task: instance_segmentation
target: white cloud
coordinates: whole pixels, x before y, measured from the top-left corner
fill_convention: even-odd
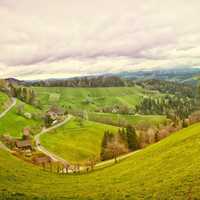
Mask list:
[[[68,0],[51,1],[47,0],[39,1],[22,0],[17,2],[10,0],[1,0],[0,5],[0,77],[15,77],[25,79],[56,77],[67,77],[76,75],[80,75],[128,70],[133,70],[143,68],[189,66],[195,66],[200,65],[200,60],[198,56],[200,52],[200,24],[198,23],[200,6],[199,0],[193,0],[189,1],[179,0],[175,1],[169,0],[165,2],[158,0],[127,0],[126,2],[114,0],[105,1],[85,0],[86,1]]]

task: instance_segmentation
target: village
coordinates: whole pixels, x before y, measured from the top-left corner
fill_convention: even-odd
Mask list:
[[[50,156],[38,150],[37,146],[40,146],[40,143],[35,140],[32,133],[30,128],[28,127],[24,127],[22,131],[22,136],[21,138],[17,138],[13,137],[8,134],[6,134],[2,135],[0,139],[3,143],[10,151],[11,153],[17,157],[33,164],[41,167],[43,170],[61,174],[75,173],[79,173],[84,171],[87,172],[94,169],[94,165],[97,163],[93,159],[89,160],[83,167],[79,163],[75,163],[71,164],[64,160],[56,160],[54,159]],[[45,125],[42,129],[43,131],[47,129],[48,128],[52,128],[60,123],[61,123],[66,119],[66,115],[63,110],[54,106],[46,112],[44,117]]]

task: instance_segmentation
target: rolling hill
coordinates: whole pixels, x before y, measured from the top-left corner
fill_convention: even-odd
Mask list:
[[[82,200],[95,199],[111,199],[115,200],[130,199],[171,199],[175,200],[188,199],[199,199],[200,193],[200,159],[199,155],[200,151],[200,122],[182,130],[157,143],[150,146],[115,165],[88,174],[78,175],[62,175],[52,174],[45,172],[34,166],[24,162],[4,151],[0,149],[0,195],[1,199],[8,199],[10,198],[23,200],[24,199],[78,199]]]
[[[99,158],[101,147],[101,143],[103,135],[105,130],[109,130],[114,133],[117,133],[119,127],[116,127],[99,123],[88,121],[84,121],[80,124],[75,118],[70,120],[67,124],[41,136],[41,144],[47,148],[47,149],[63,158],[72,163],[80,163],[86,161],[91,158],[95,157]]]
[[[5,109],[9,103],[9,98],[5,93],[1,92],[0,93],[0,113],[5,110]]]
[[[100,108],[107,107],[111,107],[115,105],[124,105],[129,107],[133,107],[140,102],[142,98],[146,95],[159,95],[157,93],[145,90],[140,87],[134,86],[136,87],[117,87],[95,88],[76,88],[54,87],[34,87],[38,99],[44,107],[46,109],[53,104],[61,106],[66,108],[79,109],[84,109],[88,110],[93,111]]]
[[[42,124],[41,119],[33,119],[29,119],[24,116],[17,113],[18,107],[23,107],[23,113],[29,113],[37,115],[41,112],[40,111],[34,107],[30,105],[24,103],[19,100],[17,100],[17,104],[2,118],[0,120],[0,135],[7,134],[16,137],[20,137],[24,128],[27,127],[31,128],[37,132],[38,131],[39,131],[41,124]]]

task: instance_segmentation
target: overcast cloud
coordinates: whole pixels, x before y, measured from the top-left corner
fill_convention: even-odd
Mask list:
[[[153,68],[180,67],[186,66],[191,67],[200,66],[200,0],[170,0],[166,1],[156,0],[128,0],[124,1],[110,0],[83,0],[59,0],[55,1],[47,0],[0,0],[0,78],[10,77],[14,77],[22,79],[37,79],[53,77],[67,77],[91,74]]]

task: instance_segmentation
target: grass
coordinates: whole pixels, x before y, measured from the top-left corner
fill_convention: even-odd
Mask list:
[[[157,143],[150,146],[115,165],[84,175],[62,175],[52,174],[43,171],[29,164],[22,161],[0,149],[0,193],[1,199],[57,199],[101,200],[120,200],[127,199],[132,200],[145,199],[158,200],[171,199],[176,200],[195,199],[199,199],[200,193],[200,143],[200,123],[180,131]]]
[[[136,87],[117,87],[95,88],[77,88],[55,87],[34,87],[39,100],[46,110],[50,105],[55,104],[66,108],[70,107],[73,109],[84,109],[88,110],[93,111],[98,108],[107,107],[117,105],[125,105],[129,107],[133,107],[140,102],[144,95],[159,95],[156,93],[150,93],[139,87],[135,86]]]
[[[75,163],[77,162],[80,163],[85,161],[92,157],[96,157],[99,158],[102,138],[105,130],[109,130],[115,133],[118,131],[118,128],[113,126],[103,124],[89,121],[83,121],[82,126],[76,119],[72,119],[67,124],[41,136],[41,143],[49,150],[60,156],[70,162]]]
[[[22,102],[18,100],[16,106],[13,107],[4,117],[0,119],[0,135],[7,134],[16,137],[20,137],[22,134],[23,128],[28,127],[34,129],[35,132],[39,131],[41,124],[42,124],[41,119],[36,120],[34,119],[28,119],[21,115],[17,114],[17,107],[20,105],[24,105],[24,112],[34,113],[39,114],[40,112],[39,110],[30,105],[23,103]]]
[[[9,97],[5,94],[2,92],[0,92],[0,113],[3,112],[6,108],[6,104],[10,103],[9,102]]]
[[[165,124],[169,121],[166,117],[167,116],[155,115],[131,115],[119,114],[105,113],[89,112],[88,115],[89,119],[95,121],[118,126],[124,126],[124,124],[132,124],[132,125],[137,127],[138,126],[147,125],[152,127],[156,126],[155,127]]]

